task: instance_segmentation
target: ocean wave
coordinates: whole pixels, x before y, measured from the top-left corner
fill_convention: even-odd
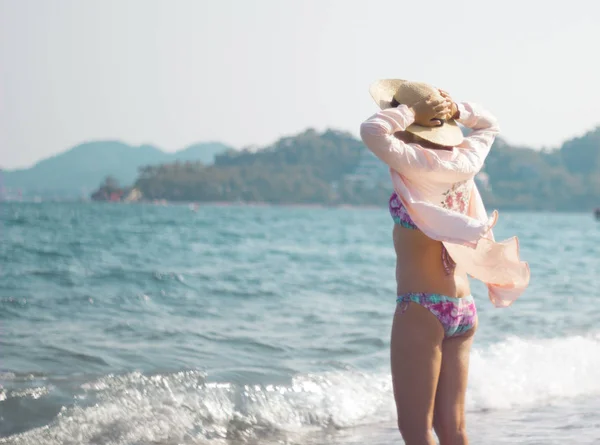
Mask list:
[[[377,373],[346,369],[327,372],[295,375],[289,384],[257,385],[211,382],[203,372],[191,371],[168,374],[147,375],[136,372],[123,375],[109,375],[80,385],[82,404],[63,409],[51,425],[5,439],[0,439],[0,443],[27,444],[158,443],[268,443],[280,440],[297,441],[302,435],[392,421],[395,415],[390,375],[385,372]],[[600,334],[550,339],[532,339],[512,338],[472,352],[467,407],[471,413],[512,408],[523,409],[600,394],[600,380],[596,377],[600,365]]]
[[[480,410],[503,409],[520,406],[540,405],[561,399],[600,394],[600,379],[597,374],[600,367],[600,333],[545,339],[528,339],[513,337],[483,349],[474,350],[471,358],[469,388],[467,395],[467,403],[471,408]]]

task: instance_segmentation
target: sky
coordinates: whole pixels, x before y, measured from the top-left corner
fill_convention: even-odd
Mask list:
[[[88,140],[118,139],[133,145],[152,144],[166,151],[176,151],[196,142],[219,141],[237,147],[264,146],[309,128],[346,130],[358,136],[359,124],[377,110],[368,93],[369,85],[378,78],[399,78],[424,81],[449,91],[455,100],[477,102],[498,116],[503,136],[509,143],[539,148],[556,147],[569,138],[580,136],[600,124],[600,63],[598,59],[600,2],[593,0],[411,1],[391,0],[0,0],[0,168],[22,168]]]

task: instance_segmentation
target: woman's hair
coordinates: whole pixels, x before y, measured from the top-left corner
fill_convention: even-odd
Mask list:
[[[394,98],[392,98],[390,105],[391,107],[395,108],[399,106],[401,104]]]

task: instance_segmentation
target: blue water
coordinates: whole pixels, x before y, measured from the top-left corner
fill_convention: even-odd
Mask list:
[[[184,205],[157,206],[80,203],[1,203],[0,216],[0,443],[13,444],[359,444],[388,444],[401,442],[395,429],[394,409],[388,365],[390,324],[395,304],[394,257],[391,241],[392,222],[385,209],[331,209],[246,206],[201,206],[197,212]],[[600,225],[588,214],[501,213],[495,237],[520,236],[522,257],[531,264],[531,288],[509,309],[493,309],[480,283],[472,283],[481,319],[471,361],[468,395],[468,427],[472,443],[503,444],[600,444]]]

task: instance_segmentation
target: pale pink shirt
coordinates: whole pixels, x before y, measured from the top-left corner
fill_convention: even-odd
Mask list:
[[[361,137],[368,148],[381,160],[389,166],[394,188],[416,226],[429,237],[442,242],[457,265],[471,276],[486,284],[491,302],[497,307],[507,307],[520,296],[529,284],[530,272],[528,264],[520,260],[517,236],[501,242],[495,242],[492,229],[498,218],[497,210],[488,216],[474,179],[475,175],[480,171],[499,130],[496,120],[490,113],[473,103],[458,104],[460,115],[458,122],[474,131],[460,144],[450,150],[436,150],[423,147],[417,143],[406,143],[395,137],[394,133],[403,131],[414,122],[414,114],[404,105],[379,111],[361,125]]]

